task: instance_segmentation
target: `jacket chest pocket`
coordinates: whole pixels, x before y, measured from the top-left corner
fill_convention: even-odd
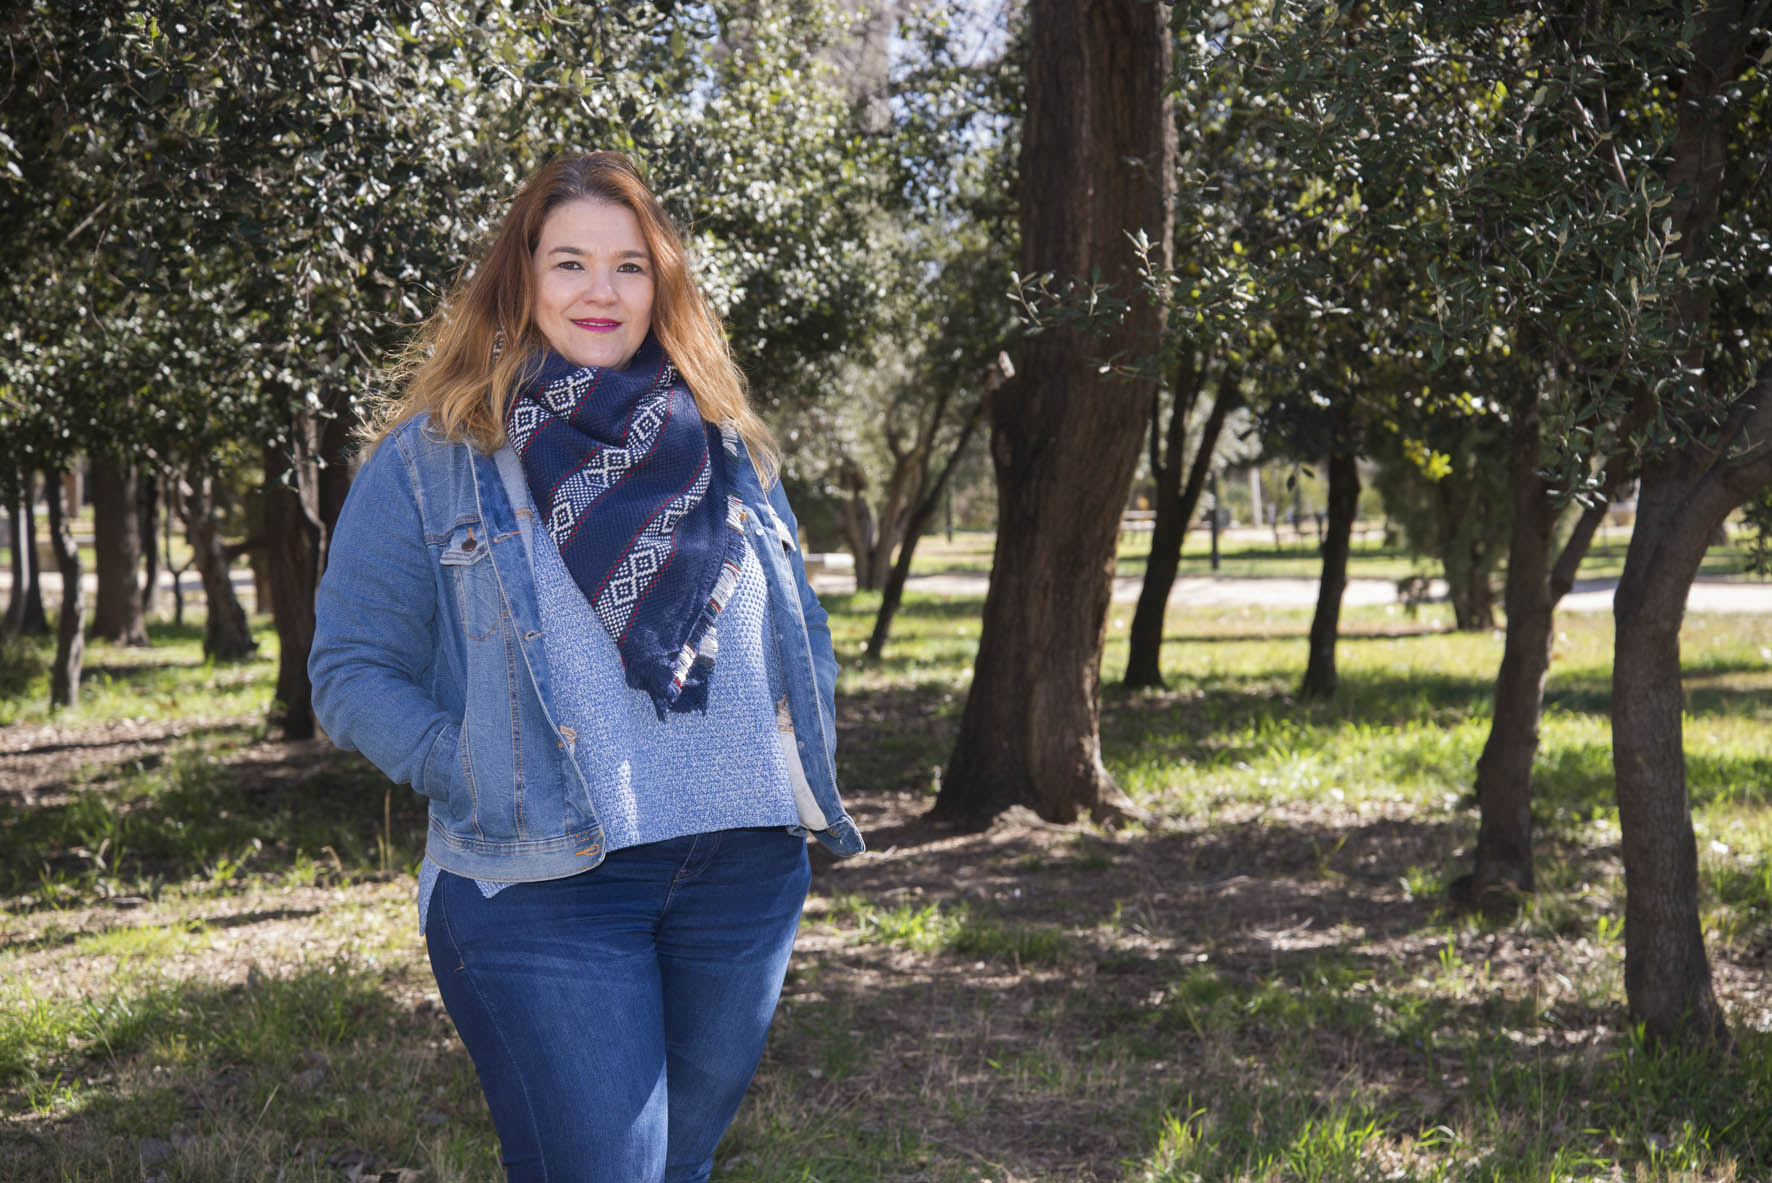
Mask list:
[[[490,556],[490,544],[480,523],[474,523],[455,527],[439,559],[453,586],[457,610],[464,633],[469,640],[480,640],[492,635],[507,614],[503,596]]]

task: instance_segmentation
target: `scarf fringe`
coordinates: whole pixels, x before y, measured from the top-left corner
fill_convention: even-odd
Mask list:
[[[730,533],[722,568],[706,604],[674,664],[671,685],[666,697],[673,703],[679,700],[694,673],[701,674],[699,683],[704,689],[700,702],[692,705],[705,711],[705,684],[716,662],[718,648],[717,621],[735,589],[742,573],[745,543],[744,526],[747,513],[741,498],[729,494],[726,523]]]

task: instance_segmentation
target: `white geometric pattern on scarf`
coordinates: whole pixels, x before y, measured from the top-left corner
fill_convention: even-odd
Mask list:
[[[675,369],[667,363],[653,387],[637,403],[629,424],[625,446],[605,446],[558,486],[546,526],[557,546],[566,547],[585,513],[642,458],[650,452],[669,414],[669,389],[677,380]],[[552,418],[571,419],[592,387],[593,368],[580,368],[548,385],[535,397],[536,401],[519,401],[512,409],[507,431],[512,448],[521,456],[535,433]],[[693,500],[670,519],[672,525],[694,504]]]
[[[622,638],[636,605],[674,553],[673,531],[678,521],[699,503],[708,490],[711,479],[711,465],[704,465],[690,488],[675,498],[646,525],[605,583],[592,607],[599,620],[612,637]]]

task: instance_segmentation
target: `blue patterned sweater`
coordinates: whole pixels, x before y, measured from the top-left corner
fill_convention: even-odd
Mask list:
[[[786,689],[773,643],[767,643],[767,587],[753,543],[747,546],[739,580],[719,619],[716,665],[706,713],[671,714],[661,723],[648,696],[627,686],[616,647],[548,538],[534,533],[535,509],[517,457],[507,446],[493,456],[521,526],[535,581],[553,692],[551,706],[587,784],[608,851],[686,835],[740,827],[798,826],[799,821],[775,719]],[[420,872],[418,897],[421,934],[440,867],[427,858]],[[489,898],[509,884],[480,882],[481,893]]]

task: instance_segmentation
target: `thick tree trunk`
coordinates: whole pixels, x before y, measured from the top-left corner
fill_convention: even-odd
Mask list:
[[[1485,541],[1479,536],[1471,536],[1457,519],[1470,509],[1461,499],[1455,510],[1451,501],[1442,501],[1443,564],[1448,585],[1448,597],[1453,609],[1455,630],[1464,632],[1487,631],[1494,627],[1494,597],[1490,582],[1490,568]],[[1452,491],[1449,481],[1443,480],[1435,484],[1436,491],[1450,499]]]
[[[211,477],[192,477],[182,492],[180,511],[207,602],[203,651],[211,660],[239,660],[250,656],[256,651],[257,643],[252,637],[245,613],[233,588],[229,563],[220,535],[220,528],[214,509]]]
[[[1656,1041],[1728,1043],[1728,1030],[1714,995],[1698,914],[1696,854],[1684,768],[1679,631],[1689,590],[1709,543],[1729,512],[1772,481],[1772,460],[1764,443],[1772,432],[1772,369],[1766,363],[1751,387],[1728,405],[1722,430],[1713,435],[1696,424],[1694,436],[1644,463],[1639,485],[1637,517],[1614,602],[1615,633],[1612,716],[1613,750],[1626,880],[1626,992],[1630,1013]],[[1700,9],[1690,65],[1681,81],[1678,116],[1668,173],[1669,219],[1687,260],[1697,259],[1718,216],[1729,158],[1730,126],[1716,98],[1743,67],[1750,5],[1743,0],[1718,0]],[[1697,283],[1675,295],[1674,318],[1696,341],[1684,362],[1687,373],[1703,375],[1708,357],[1701,334],[1710,317],[1711,288]]]
[[[61,607],[56,630],[57,650],[51,669],[51,704],[55,707],[73,707],[78,701],[83,661],[85,615],[81,562],[72,531],[72,510],[65,505],[69,484],[60,473],[45,473],[48,492],[48,529],[63,587]]]
[[[1679,635],[1689,590],[1711,540],[1729,512],[1772,482],[1772,458],[1763,441],[1772,436],[1772,363],[1767,363],[1752,386],[1731,407],[1717,441],[1694,441],[1644,464],[1638,490],[1637,515],[1614,603],[1615,641],[1612,698],[1613,753],[1626,883],[1626,994],[1631,1015],[1657,1042],[1729,1042],[1727,1027],[1713,991],[1698,912],[1697,856],[1685,775]]]
[[[320,573],[324,532],[319,519],[318,476],[306,438],[300,440],[293,458],[284,444],[267,445],[264,452],[265,475],[263,506],[266,545],[263,552],[268,576],[269,600],[279,638],[279,667],[271,718],[286,739],[312,739],[315,729],[307,664],[315,630],[315,597]],[[308,415],[297,416],[296,435],[303,438],[311,428]]]
[[[1322,569],[1317,602],[1310,631],[1307,667],[1300,694],[1307,699],[1327,699],[1333,696],[1337,685],[1336,648],[1339,632],[1339,616],[1346,583],[1353,524],[1357,513],[1360,488],[1356,451],[1350,442],[1338,442],[1328,464],[1328,526],[1322,545]]]
[[[138,478],[134,466],[100,454],[91,458],[91,486],[94,515],[95,568],[98,582],[92,629],[95,638],[126,645],[146,645],[147,639],[138,574],[141,563],[141,519]]]
[[[324,537],[328,544],[347,496],[353,478],[354,434],[358,420],[348,394],[336,393],[329,398],[319,437],[319,511]]]
[[[1115,790],[1099,755],[1099,675],[1117,536],[1152,394],[1150,381],[1101,373],[1103,358],[1156,356],[1162,312],[1144,296],[1128,234],[1147,234],[1158,266],[1169,269],[1176,145],[1171,106],[1165,98],[1169,69],[1168,6],[1136,0],[1032,0],[1029,6],[1028,100],[1021,160],[1022,273],[1087,284],[1094,273],[1130,303],[1123,318],[1098,336],[1058,323],[1026,341],[1016,380],[992,400],[993,456],[999,488],[999,528],[974,679],[934,814],[964,824],[981,825],[1010,804],[1026,803],[1050,821],[1112,815]]]
[[[1684,762],[1679,632],[1687,594],[1715,522],[1691,522],[1681,511],[1681,482],[1665,463],[1646,467],[1639,487],[1637,517],[1614,604],[1615,626],[1612,716],[1613,751],[1626,883],[1626,992],[1631,1014],[1656,1040],[1728,1040],[1726,1024],[1714,994],[1699,921],[1696,842],[1691,823]]]

